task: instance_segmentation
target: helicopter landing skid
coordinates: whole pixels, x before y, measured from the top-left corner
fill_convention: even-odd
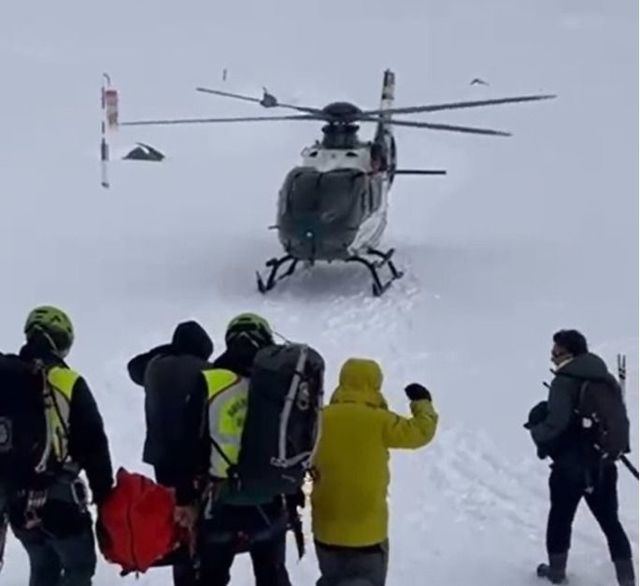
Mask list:
[[[274,288],[278,282],[290,276],[294,273],[299,262],[299,260],[290,255],[286,255],[280,258],[273,258],[266,262],[266,267],[270,268],[269,274],[265,282],[259,272],[256,272],[258,289],[263,294]],[[282,274],[278,275],[280,268],[288,262],[289,263],[288,267]]]
[[[359,255],[355,255],[347,259],[346,262],[354,262],[364,265],[370,272],[373,279],[372,288],[372,292],[374,296],[378,297],[385,293],[392,283],[403,276],[403,272],[399,271],[391,259],[394,253],[393,247],[385,253],[376,249],[369,249],[366,254],[375,258],[376,260],[369,260]],[[383,282],[380,277],[379,268],[388,267],[391,273],[391,278]]]
[[[394,253],[394,248],[384,252],[374,249],[368,249],[366,255],[374,257],[374,261],[359,255],[355,255],[343,260],[349,262],[362,264],[368,269],[373,279],[372,288],[373,295],[377,297],[386,292],[393,282],[403,276],[402,272],[398,270],[391,259]],[[300,261],[291,255],[286,255],[280,258],[273,258],[266,262],[266,267],[270,269],[266,281],[260,273],[256,272],[258,290],[264,294],[271,290],[280,282],[294,273]],[[386,266],[390,270],[391,276],[388,280],[384,281],[380,278],[379,270]],[[280,269],[288,263],[287,268],[280,274]]]

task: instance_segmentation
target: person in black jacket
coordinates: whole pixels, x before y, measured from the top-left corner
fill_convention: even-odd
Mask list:
[[[563,583],[566,579],[566,566],[570,544],[572,523],[580,500],[584,497],[589,508],[605,534],[619,584],[623,586],[634,586],[635,580],[631,549],[628,539],[618,517],[617,482],[617,470],[614,462],[602,460],[592,444],[586,440],[575,412],[578,405],[580,389],[584,381],[602,381],[612,385],[618,385],[601,358],[589,352],[585,337],[576,330],[561,330],[554,334],[551,356],[555,367],[555,376],[550,386],[548,401],[538,404],[530,413],[529,422],[524,426],[529,429],[541,457],[551,456],[553,461],[549,482],[551,505],[548,520],[546,541],[549,563],[539,565],[538,573],[553,583]]]
[[[175,490],[177,506],[175,512],[176,522],[194,534],[198,515],[198,502],[200,494],[196,480],[205,473],[208,446],[205,441],[205,421],[207,398],[207,386],[201,372],[209,366],[207,362],[213,351],[213,343],[204,329],[193,320],[178,325],[169,344],[161,345],[135,357],[128,364],[128,370],[131,380],[145,389],[146,437],[143,456],[143,460],[154,467],[156,479],[160,484]],[[177,559],[173,565],[174,585],[179,586],[191,586],[197,582],[192,560]]]
[[[285,563],[287,528],[297,514],[296,506],[304,506],[304,496],[302,492],[287,499],[281,496],[270,501],[258,504],[243,504],[231,495],[223,496],[213,489],[201,523],[199,544],[203,582],[207,586],[226,586],[230,580],[230,570],[236,555],[247,551],[251,557],[256,586],[291,586]],[[271,329],[266,319],[254,314],[246,313],[235,317],[230,323],[225,334],[226,351],[213,362],[213,372],[230,372],[237,376],[235,381],[210,401],[209,432],[212,438],[222,433],[218,443],[221,447],[223,438],[227,448],[235,442],[240,442],[247,402],[246,396],[256,354],[262,349],[274,343]],[[228,469],[229,460],[220,457],[216,450],[210,449],[211,463],[209,473],[213,486],[224,486],[233,483],[220,468]],[[217,426],[215,420],[220,416],[224,421],[227,408],[235,412],[240,428],[232,431],[223,425]],[[223,397],[223,406],[218,410],[215,404],[219,397]],[[239,487],[240,496],[243,490]]]
[[[96,564],[95,550],[91,516],[88,510],[89,498],[84,482],[79,476],[80,471],[85,471],[95,504],[99,507],[114,485],[108,442],[99,410],[86,382],[80,375],[69,369],[64,360],[73,342],[73,327],[67,315],[56,307],[44,306],[33,310],[28,317],[25,327],[26,343],[19,352],[19,359],[42,374],[24,379],[38,385],[45,398],[43,405],[48,423],[47,448],[39,469],[19,486],[14,488],[9,497],[9,518],[14,533],[26,549],[31,568],[30,586],[53,586],[63,583],[67,586],[87,586],[91,584]]]

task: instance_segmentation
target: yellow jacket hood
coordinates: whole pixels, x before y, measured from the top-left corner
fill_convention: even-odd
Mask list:
[[[339,384],[332,396],[331,403],[357,403],[387,409],[387,404],[381,392],[383,378],[382,371],[378,363],[372,360],[357,358],[350,358],[344,363],[339,376]]]

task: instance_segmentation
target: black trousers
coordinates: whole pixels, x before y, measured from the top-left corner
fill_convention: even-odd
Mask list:
[[[253,543],[248,550],[251,557],[256,586],[291,586],[285,564],[286,542],[286,533],[281,533],[270,539]],[[201,582],[203,586],[226,586],[230,581],[230,570],[237,551],[237,544],[233,542],[219,543],[207,541],[205,536],[205,542],[201,544]]]
[[[617,470],[615,464],[608,464],[592,470],[593,484],[593,492],[585,492],[586,483],[559,467],[553,468],[549,481],[551,505],[548,520],[546,540],[548,553],[552,555],[568,552],[570,547],[572,524],[580,501],[583,497],[606,537],[611,557],[614,561],[631,559],[631,546],[618,517],[617,480]]]
[[[386,582],[389,553],[389,545],[387,540],[377,545],[364,548],[337,547],[324,545],[318,542],[315,543],[317,557],[321,575],[315,586],[339,586],[343,585],[378,586],[384,586]]]
[[[195,586],[198,584],[196,571],[191,562],[184,562],[180,563],[174,564],[172,570],[174,586]]]
[[[97,562],[96,558],[94,540],[90,522],[88,520],[86,529],[79,533],[59,538],[51,536],[39,529],[24,530],[14,528],[14,533],[24,547],[28,555],[30,564],[30,575],[29,586],[90,586]]]

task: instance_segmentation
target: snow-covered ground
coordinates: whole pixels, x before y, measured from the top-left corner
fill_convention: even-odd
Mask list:
[[[389,584],[477,585],[536,584],[533,568],[544,556],[547,467],[537,459],[522,424],[531,405],[545,395],[551,333],[564,326],[585,331],[593,348],[613,365],[616,352],[627,352],[629,365],[628,401],[638,446],[638,88],[637,3],[594,0],[370,1],[189,2],[3,2],[0,8],[0,272],[0,350],[19,347],[24,316],[34,304],[51,303],[67,308],[77,327],[77,342],[69,361],[86,376],[98,399],[109,430],[115,463],[139,470],[143,430],[141,393],[126,379],[125,364],[131,355],[166,340],[178,320],[200,319],[221,347],[225,323],[238,311],[262,312],[284,336],[314,344],[328,360],[327,389],[332,390],[340,364],[352,354],[380,359],[386,375],[385,390],[393,409],[407,410],[402,387],[415,379],[429,385],[442,418],[436,441],[422,452],[394,454],[391,493],[391,560]],[[310,123],[120,130],[114,148],[145,140],[169,154],[165,164],[114,163],[111,191],[99,187],[99,76],[107,69],[121,90],[122,118],[261,114],[258,109],[193,92],[196,85],[219,86],[226,66],[228,90],[258,93],[264,84],[280,98],[314,106],[345,98],[363,106],[377,107],[383,68],[395,69],[397,105],[547,92],[559,94],[555,101],[436,114],[427,119],[512,130],[512,139],[478,137],[405,129],[397,131],[400,161],[405,167],[447,167],[446,178],[400,178],[394,187],[386,243],[397,248],[397,261],[407,273],[382,299],[371,298],[367,273],[355,267],[321,267],[297,277],[265,298],[256,293],[253,271],[279,250],[272,225],[277,189],[302,147],[319,136],[320,126]],[[600,586],[614,581],[603,538],[593,520],[582,510],[576,523],[569,573],[580,586]],[[638,553],[638,484],[623,470],[619,484],[622,517]],[[29,569],[21,547],[11,539],[1,584],[25,585]],[[312,585],[318,573],[312,552],[298,565],[290,548],[293,583]],[[236,563],[233,584],[251,584],[249,564],[244,558]],[[118,584],[116,568],[100,563],[97,585]],[[139,584],[170,584],[166,570],[151,571]],[[490,87],[468,85],[475,76],[489,81]]]

